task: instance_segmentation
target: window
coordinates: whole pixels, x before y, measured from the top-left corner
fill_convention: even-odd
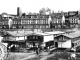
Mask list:
[[[43,16],[40,16],[40,18],[43,18]]]
[[[36,19],[36,25],[37,23],[38,19],[37,21]]]
[[[17,27],[15,26],[12,27],[13,29]]]
[[[34,18],[37,18],[37,15],[34,15]]]
[[[38,39],[38,36],[36,36],[36,39]]]
[[[28,18],[31,18],[31,15],[28,15]]]
[[[46,20],[46,24],[48,24],[48,20]]]
[[[49,28],[49,26],[46,26],[46,28]]]
[[[33,39],[35,39],[35,36],[33,36]]]

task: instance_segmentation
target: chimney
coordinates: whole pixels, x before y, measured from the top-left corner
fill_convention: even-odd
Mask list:
[[[22,16],[22,12],[20,8],[21,7],[17,7],[17,16],[21,17]]]
[[[17,16],[21,15],[19,13],[20,8],[18,6],[17,9]]]

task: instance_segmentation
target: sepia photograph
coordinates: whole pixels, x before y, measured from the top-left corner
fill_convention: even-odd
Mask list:
[[[80,60],[80,1],[78,0],[0,0],[0,60]]]

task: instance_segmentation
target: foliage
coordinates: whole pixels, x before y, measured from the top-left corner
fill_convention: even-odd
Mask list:
[[[47,8],[43,8],[39,10],[39,13],[42,14],[46,14],[46,12],[49,12],[49,15],[51,13],[51,9]]]

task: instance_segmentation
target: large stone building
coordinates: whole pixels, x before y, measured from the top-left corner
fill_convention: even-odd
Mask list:
[[[78,11],[73,11],[71,12],[72,11],[68,12],[68,16],[70,24],[70,28],[78,27],[79,16],[78,15]]]
[[[48,24],[49,15],[26,15],[25,17],[17,18],[13,19],[13,24],[12,28],[17,29],[17,28],[20,29],[40,29],[49,28],[49,22]]]
[[[4,18],[0,19],[0,29],[7,29],[8,27],[8,18]]]
[[[80,19],[79,18],[78,11],[74,11],[64,12],[53,13],[49,15],[48,13],[48,15],[44,14],[34,13],[36,14],[32,13],[28,14],[22,13],[19,7],[17,9],[17,14],[15,15],[4,13],[3,12],[0,16],[0,28],[3,29],[10,29],[8,28],[17,29],[34,29],[32,30],[37,29],[43,29],[58,28],[71,28],[78,27],[80,25],[79,22]]]
[[[52,14],[51,18],[52,16],[52,28],[61,28],[62,18],[62,17],[61,13],[56,13]]]
[[[52,28],[73,28],[78,27],[79,16],[78,15],[78,11],[68,11],[70,12],[65,12],[57,13],[53,13],[51,17],[52,17]]]

